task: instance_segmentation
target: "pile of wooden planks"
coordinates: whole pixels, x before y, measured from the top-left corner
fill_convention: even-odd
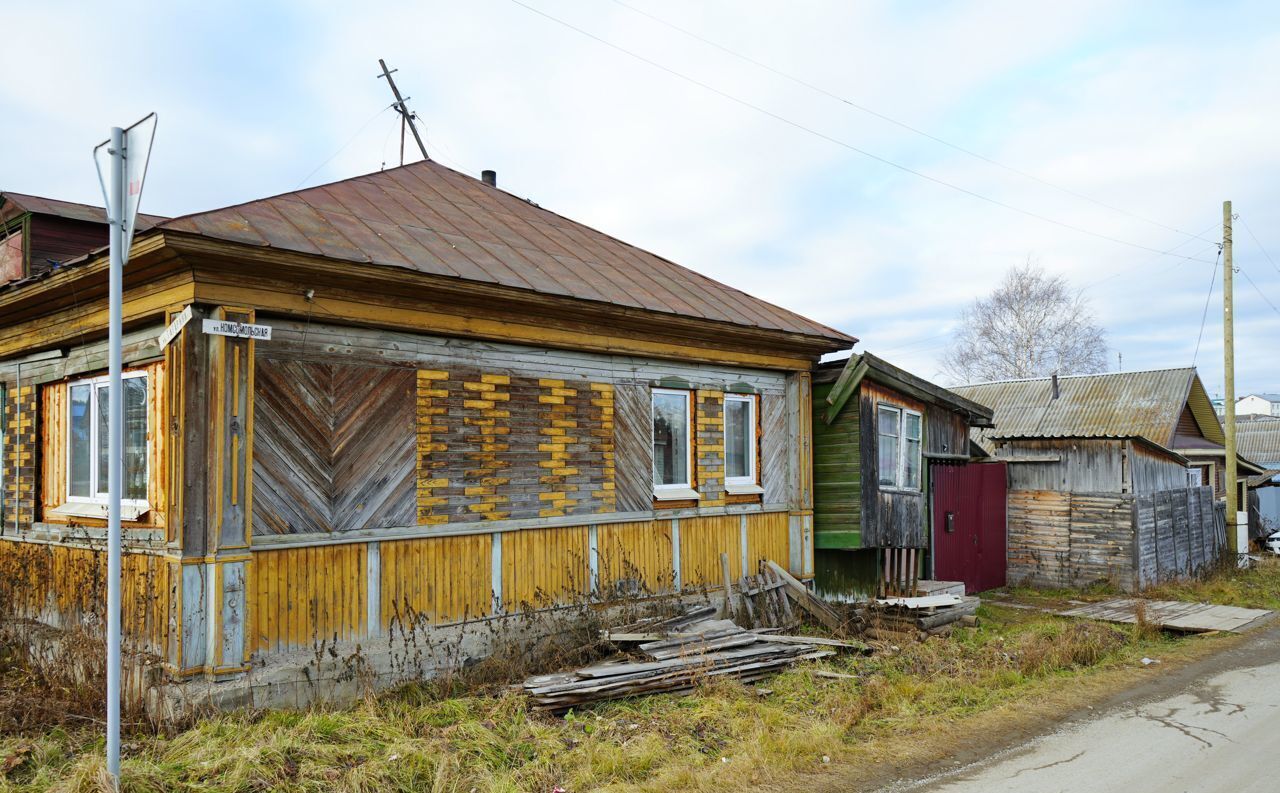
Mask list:
[[[899,642],[949,634],[956,623],[976,624],[975,613],[981,601],[976,597],[960,597],[950,594],[911,598],[889,598],[869,602],[862,614],[866,624],[865,634],[870,638],[883,641]]]
[[[715,608],[709,605],[671,619],[643,621],[603,632],[604,638],[632,650],[630,654],[569,672],[531,677],[521,685],[537,708],[560,712],[596,702],[653,693],[677,693],[690,691],[700,679],[725,676],[747,682],[758,680],[799,661],[821,658],[842,650],[867,652],[866,645],[823,638],[765,634],[746,629],[729,620],[714,618]]]

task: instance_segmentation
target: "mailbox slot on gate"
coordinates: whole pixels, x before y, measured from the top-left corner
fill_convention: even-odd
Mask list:
[[[945,524],[944,529],[946,533],[954,533],[955,528],[954,525],[954,518],[955,516],[953,511],[947,511],[945,514]]]

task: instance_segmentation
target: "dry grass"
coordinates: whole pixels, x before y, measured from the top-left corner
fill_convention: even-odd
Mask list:
[[[1242,607],[1280,610],[1280,559],[1272,556],[1265,556],[1250,570],[1241,570],[1229,567],[1220,569],[1202,579],[1161,585],[1147,590],[1143,595],[1155,599],[1203,602]]]
[[[934,640],[869,657],[839,657],[792,669],[755,687],[719,680],[688,697],[656,696],[605,704],[559,719],[530,711],[523,697],[513,693],[460,694],[471,681],[458,678],[443,684],[409,686],[349,708],[221,715],[172,736],[137,736],[125,745],[124,791],[257,790],[460,791],[643,790],[711,790],[733,785],[763,784],[839,762],[864,740],[904,740],[940,720],[952,721],[1016,702],[1103,669],[1135,664],[1142,655],[1171,652],[1179,640],[1101,624],[1077,623],[1009,609],[983,609],[981,627],[958,630],[950,640]],[[59,728],[0,740],[0,790],[103,790],[100,734],[84,728]],[[817,668],[858,676],[854,679],[826,679],[813,675]],[[494,683],[488,671],[478,677],[485,685]]]

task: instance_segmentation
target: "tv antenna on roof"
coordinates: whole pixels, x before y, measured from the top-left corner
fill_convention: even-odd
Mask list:
[[[377,76],[379,79],[386,78],[396,100],[393,106],[401,116],[401,136],[400,165],[404,165],[405,126],[410,129],[424,159],[431,160],[415,123],[417,116],[407,108],[408,96],[403,98],[391,75],[398,70],[394,69],[388,69],[384,59],[379,59],[379,64],[382,69],[382,74]]]

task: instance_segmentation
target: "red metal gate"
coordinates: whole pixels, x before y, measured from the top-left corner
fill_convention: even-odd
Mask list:
[[[933,577],[938,580],[963,581],[969,594],[1003,586],[1006,582],[1006,509],[1007,478],[1005,463],[983,463],[960,465],[935,464],[931,467],[933,534]]]

